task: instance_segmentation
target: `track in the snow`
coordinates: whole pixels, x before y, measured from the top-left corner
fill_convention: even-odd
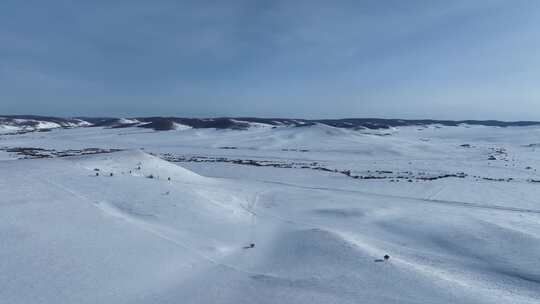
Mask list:
[[[316,190],[337,192],[354,193],[371,196],[387,198],[391,198],[405,200],[414,201],[460,207],[494,210],[501,211],[525,213],[540,214],[540,210],[534,209],[520,208],[496,205],[491,205],[478,203],[446,200],[413,197],[388,194],[383,194],[359,190],[325,187],[300,185],[291,183],[273,181],[263,180],[255,180],[258,182],[273,184],[309,190]]]

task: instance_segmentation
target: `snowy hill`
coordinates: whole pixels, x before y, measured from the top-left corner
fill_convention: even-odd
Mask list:
[[[159,132],[138,127],[145,120],[138,120],[88,122],[101,127],[85,128],[56,128],[50,131],[0,135],[0,303],[538,303],[540,299],[540,196],[539,126],[506,127],[475,125],[445,125],[403,126],[379,129],[359,129],[315,123],[302,127],[282,124],[279,128],[265,121],[249,121],[250,127],[242,129],[202,127],[179,120],[174,130]],[[246,119],[235,119],[235,123],[246,123]],[[119,122],[130,126],[111,127]]]
[[[5,133],[15,133],[37,131],[45,131],[56,128],[69,128],[90,126],[90,123],[79,119],[69,119],[50,117],[24,115],[19,116],[0,116],[0,134]]]

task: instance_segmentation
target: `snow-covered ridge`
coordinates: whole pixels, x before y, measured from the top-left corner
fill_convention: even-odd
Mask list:
[[[138,127],[152,129],[158,131],[181,130],[206,128],[239,130],[286,127],[307,127],[322,125],[340,129],[363,130],[394,130],[399,127],[413,126],[424,127],[440,127],[449,126],[453,127],[484,126],[507,127],[540,125],[540,122],[530,121],[524,121],[508,122],[491,120],[487,121],[477,121],[471,120],[461,121],[439,120],[414,120],[392,119],[361,118],[345,119],[325,119],[319,120],[297,119],[239,117],[231,118],[227,117],[213,118],[152,117],[123,118],[107,117],[90,117],[64,118],[40,116],[0,116],[0,133],[29,132],[59,128],[92,127],[122,128],[127,127]]]
[[[0,116],[0,133],[21,133],[37,131],[44,131],[59,128],[70,128],[91,126],[91,124],[83,120],[74,118],[74,119],[50,117],[34,116]]]

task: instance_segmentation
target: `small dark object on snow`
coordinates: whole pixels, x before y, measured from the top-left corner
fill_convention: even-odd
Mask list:
[[[168,177],[168,181],[171,181],[171,177]]]
[[[255,245],[256,244],[252,243],[249,245],[242,248],[246,249],[250,249],[255,247]]]
[[[95,175],[98,176],[99,176],[99,172],[96,172]]]
[[[92,169],[95,171],[100,171],[100,169],[96,168]]]
[[[112,171],[110,174],[111,178],[113,175]]]
[[[383,256],[383,259],[375,259],[374,262],[379,263],[387,261],[390,259],[390,256],[387,254]]]

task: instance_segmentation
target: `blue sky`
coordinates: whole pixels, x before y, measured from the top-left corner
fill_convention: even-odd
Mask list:
[[[24,1],[2,0],[0,4],[0,114],[14,114],[140,116],[145,115],[303,117],[307,118],[372,117],[466,119],[540,120],[540,1],[528,0],[422,1],[382,0],[332,1],[304,0],[244,1],[142,1],[138,0],[112,1]]]

